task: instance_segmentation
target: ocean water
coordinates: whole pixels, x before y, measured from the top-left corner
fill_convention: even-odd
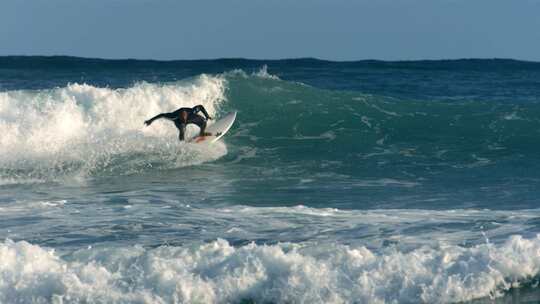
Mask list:
[[[182,61],[97,60],[66,57],[0,57],[0,303],[454,303],[516,303],[540,301],[540,63],[499,60],[415,61],[407,62],[331,62],[308,59],[270,61],[242,59]],[[202,103],[215,118],[238,110],[237,122],[223,140],[211,146],[178,142],[176,129],[170,121],[157,121],[148,128],[142,123],[152,115]]]

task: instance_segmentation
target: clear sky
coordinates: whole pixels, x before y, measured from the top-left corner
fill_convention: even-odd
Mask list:
[[[540,0],[291,0],[44,0],[0,0],[0,55],[66,55],[107,58],[166,59],[187,59],[237,57],[264,59],[311,57],[335,60],[381,59],[390,60],[471,58],[509,58],[540,61]]]

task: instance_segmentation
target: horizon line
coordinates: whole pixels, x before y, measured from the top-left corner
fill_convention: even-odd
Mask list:
[[[313,57],[296,57],[273,59],[250,58],[242,57],[220,57],[212,58],[190,59],[153,59],[131,58],[111,58],[89,57],[66,55],[11,55],[0,55],[0,58],[35,58],[52,59],[56,58],[75,59],[89,60],[112,61],[135,61],[158,62],[172,62],[219,61],[232,61],[236,60],[241,61],[297,61],[308,60],[321,62],[338,63],[374,62],[398,63],[415,62],[429,62],[452,61],[510,61],[528,63],[540,63],[540,61],[528,60],[511,58],[493,57],[471,57],[451,58],[429,59],[398,59],[394,60],[378,59],[366,59],[344,60],[332,60]]]

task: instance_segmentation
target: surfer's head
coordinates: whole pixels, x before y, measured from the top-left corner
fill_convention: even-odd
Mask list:
[[[187,122],[188,114],[186,111],[182,111],[178,114],[180,115],[180,120],[184,123],[186,123]]]

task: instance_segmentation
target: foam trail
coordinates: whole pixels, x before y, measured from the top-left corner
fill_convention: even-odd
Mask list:
[[[100,88],[84,84],[71,84],[65,87],[50,90],[30,91],[12,91],[0,93],[0,164],[4,169],[0,174],[1,180],[36,179],[52,179],[65,175],[87,175],[122,167],[121,173],[128,173],[133,167],[129,164],[142,163],[142,167],[155,165],[155,162],[172,162],[174,167],[199,163],[217,158],[226,153],[226,147],[222,144],[212,151],[203,152],[187,145],[179,145],[176,141],[177,131],[170,123],[158,121],[150,127],[143,127],[143,121],[158,113],[174,110],[181,106],[204,105],[211,115],[215,115],[219,107],[225,100],[224,92],[226,84],[222,77],[202,75],[192,80],[168,84],[159,84],[139,83],[129,88],[121,89]],[[195,128],[187,131],[195,132]]]
[[[0,303],[33,302],[91,303],[96,302],[139,303],[214,303],[237,302],[247,298],[258,302],[347,303],[353,302],[372,303],[418,302],[441,303],[464,301],[484,297],[500,296],[504,290],[527,283],[540,273],[540,238],[526,239],[519,236],[513,236],[500,246],[485,244],[467,248],[457,246],[423,247],[410,252],[389,251],[378,254],[364,247],[353,248],[341,245],[326,247],[307,247],[293,244],[232,246],[223,239],[206,244],[189,247],[166,246],[154,249],[146,249],[139,246],[119,248],[78,250],[62,259],[53,251],[23,241],[15,242],[7,240],[0,245]]]

